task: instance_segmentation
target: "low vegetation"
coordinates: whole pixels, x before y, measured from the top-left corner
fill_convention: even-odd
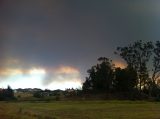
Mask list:
[[[160,116],[160,104],[159,102],[155,102],[135,101],[71,101],[57,101],[53,102],[48,102],[50,103],[42,102],[33,102],[35,103],[29,102],[17,102],[19,103],[13,102],[0,102],[0,117],[4,119],[158,119]]]

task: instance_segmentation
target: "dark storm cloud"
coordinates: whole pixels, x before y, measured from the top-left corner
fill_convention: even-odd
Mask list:
[[[153,40],[152,38],[158,39],[160,37],[158,33],[152,32],[160,30],[159,29],[158,21],[160,17],[158,16],[159,9],[157,9],[160,2],[144,0],[140,1],[138,0],[132,1],[126,0],[118,1],[97,1],[93,0],[87,1],[84,0],[80,1],[70,0],[70,1],[36,0],[13,0],[15,1],[4,0],[1,4],[0,25],[3,27],[0,29],[1,33],[1,39],[0,44],[1,56],[0,54],[1,59],[7,58],[11,58],[21,60],[24,68],[27,67],[38,66],[51,67],[56,66],[60,64],[68,65],[77,67],[81,70],[82,74],[94,63],[98,57],[103,56],[109,57],[115,59],[118,57],[112,55],[116,47],[128,44],[136,40]]]

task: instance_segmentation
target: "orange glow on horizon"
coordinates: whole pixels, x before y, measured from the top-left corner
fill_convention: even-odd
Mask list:
[[[81,83],[80,72],[79,70],[73,67],[69,66],[62,66],[58,67],[54,67],[51,69],[47,70],[46,68],[40,67],[33,67],[28,69],[18,68],[5,68],[0,69],[0,76],[1,80],[0,87],[6,86],[9,85],[13,88],[38,88],[47,89],[45,88],[54,89],[59,89],[72,88],[76,88],[81,87]],[[44,83],[44,82],[48,82],[49,83]]]
[[[23,71],[21,69],[17,69],[7,68],[5,69],[1,69],[0,71],[0,75],[6,76],[9,75],[19,75],[23,74]]]
[[[30,75],[37,74],[46,74],[46,71],[43,69],[37,68],[39,69],[34,68],[30,70],[29,69],[29,73]]]
[[[120,61],[114,61],[115,67],[117,67],[118,69],[118,67],[123,69],[126,68],[127,65],[124,63]]]
[[[62,66],[58,67],[56,70],[55,68],[55,73],[60,74],[64,74],[62,73],[67,74],[78,74],[79,72],[79,70],[73,67],[67,66]]]

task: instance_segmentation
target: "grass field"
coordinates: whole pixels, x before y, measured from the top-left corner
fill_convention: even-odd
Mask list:
[[[160,102],[155,102],[135,101],[72,101],[74,102],[68,101],[57,101],[53,102],[0,102],[0,119],[160,119]]]

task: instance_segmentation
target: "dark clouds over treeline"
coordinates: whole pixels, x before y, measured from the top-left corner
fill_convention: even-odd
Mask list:
[[[114,53],[113,53],[117,46],[122,46],[137,40],[153,40],[151,41],[159,40],[160,36],[158,32],[160,29],[159,23],[160,17],[160,8],[159,10],[160,3],[159,1],[145,0],[120,0],[122,1],[117,0],[113,1],[113,0],[108,1],[104,0],[101,1],[93,0],[86,1],[86,0],[77,1],[73,0],[68,1],[50,0],[1,0],[0,5],[0,33],[0,52],[1,50],[0,57],[0,66],[5,64],[4,62],[9,58],[17,59],[24,63],[18,64],[23,66],[21,67],[32,67],[33,65],[37,66],[48,67],[53,67],[59,65],[65,65],[74,66],[80,69],[83,75],[90,66],[95,63],[97,58],[101,56],[105,56],[118,60]]]

